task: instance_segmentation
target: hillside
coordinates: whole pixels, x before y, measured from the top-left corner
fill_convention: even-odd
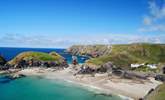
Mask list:
[[[68,52],[74,55],[85,55],[93,57],[96,57],[109,54],[111,50],[111,46],[105,45],[75,45],[67,49]]]
[[[156,88],[155,91],[154,91],[146,97],[146,100],[165,100],[165,83],[161,85]]]
[[[105,55],[96,58],[92,58],[86,62],[89,64],[97,65],[101,65],[109,61],[110,61],[115,65],[118,67],[126,67],[126,68],[131,65],[129,64],[136,63],[150,63],[152,64],[165,63],[165,45],[163,44],[129,44],[125,45],[112,45],[111,52],[109,54]]]
[[[10,61],[8,63],[12,65],[18,64],[21,60],[28,60],[32,59],[38,61],[55,61],[59,63],[61,63],[63,61],[63,57],[58,54],[55,52],[51,52],[50,54],[41,52],[24,52],[17,55],[17,56]]]

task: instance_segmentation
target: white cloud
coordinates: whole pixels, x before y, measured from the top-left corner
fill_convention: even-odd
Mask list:
[[[36,47],[55,48],[66,48],[72,45],[79,44],[86,44],[84,45],[91,44],[120,44],[133,43],[142,42],[159,43],[164,43],[165,41],[165,35],[159,36],[141,35],[137,35],[119,34],[106,34],[92,35],[82,36],[82,35],[62,37],[58,37],[55,35],[47,36],[49,35],[30,35],[12,34],[4,34],[6,35],[1,35],[0,37],[1,43],[0,41],[0,46],[25,47]]]
[[[153,32],[160,31],[165,32],[165,25],[150,25],[152,26],[140,28],[139,31],[142,32]]]
[[[163,2],[162,6],[159,6],[156,2],[156,0],[153,0],[149,2],[149,4],[150,14],[154,17],[152,18],[159,19],[165,18],[165,1],[163,0],[161,1]]]
[[[162,5],[157,4],[157,1],[155,0],[150,0],[148,4],[149,4],[149,12],[148,14],[144,16],[143,21],[144,24],[143,27],[142,27],[139,29],[137,30],[140,32],[155,32],[153,31],[165,32],[165,0],[160,0],[162,1]]]

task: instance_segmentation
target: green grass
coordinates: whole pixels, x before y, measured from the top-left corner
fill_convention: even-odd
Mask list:
[[[97,65],[101,65],[109,61],[110,61],[116,65],[118,67],[123,67],[127,68],[130,67],[130,64],[135,63],[149,63],[154,64],[161,63],[165,63],[165,45],[161,44],[130,44],[126,45],[113,45],[112,48],[112,52],[108,55],[102,56],[97,58],[93,58],[87,61],[87,63],[91,63]]]
[[[22,53],[21,53],[15,57],[15,58],[10,61],[9,60],[9,64],[15,64],[19,62],[20,60],[24,59],[25,60],[32,59],[40,61],[58,61],[63,58],[58,54],[54,52],[50,53],[51,54],[40,52],[24,52]]]
[[[165,100],[165,83],[159,86],[158,85],[158,89],[157,87],[156,90],[149,95],[148,95],[146,100]]]

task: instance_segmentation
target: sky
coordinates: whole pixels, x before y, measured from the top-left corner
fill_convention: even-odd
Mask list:
[[[0,0],[0,47],[26,47],[65,48],[75,44],[122,44],[142,42],[159,43],[165,43],[165,0]]]

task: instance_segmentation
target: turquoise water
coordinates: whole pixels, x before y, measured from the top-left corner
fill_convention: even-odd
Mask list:
[[[51,80],[39,77],[26,77],[24,78],[18,79],[3,83],[1,81],[0,86],[0,100],[121,100],[119,97],[115,96],[111,96],[95,95],[96,93],[83,88],[82,87],[74,86],[70,84],[64,82],[54,81],[56,80]]]

